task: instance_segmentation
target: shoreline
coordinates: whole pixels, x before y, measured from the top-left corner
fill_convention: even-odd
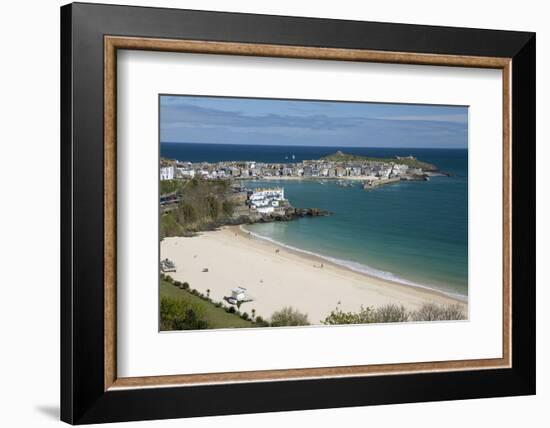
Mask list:
[[[387,281],[397,285],[418,288],[440,294],[447,297],[457,300],[458,303],[468,303],[468,296],[457,293],[447,292],[432,286],[418,283],[402,278],[394,276],[391,272],[385,272],[362,264],[358,262],[352,262],[334,257],[326,256],[306,250],[301,249],[275,240],[271,238],[263,236],[255,232],[247,230],[245,225],[238,225],[240,232],[245,235],[249,233],[257,239],[269,242],[276,246],[282,247],[299,255],[302,255],[326,263],[364,275],[368,277]],[[361,268],[352,268],[351,263],[358,265]],[[391,279],[380,274],[385,274],[393,276]],[[381,272],[378,275],[372,271]]]
[[[286,306],[291,306],[308,315],[311,324],[318,324],[334,309],[357,312],[363,306],[379,306],[390,303],[402,305],[409,309],[416,309],[426,302],[441,304],[460,304],[468,313],[468,303],[438,290],[400,283],[351,269],[317,255],[311,254],[256,236],[238,226],[226,226],[216,231],[202,232],[197,236],[165,238],[161,243],[161,258],[168,258],[176,263],[176,272],[168,274],[176,280],[188,282],[192,288],[209,295],[215,301],[223,302],[223,297],[231,295],[231,289],[243,286],[254,300],[241,305],[241,311],[250,313],[253,308],[257,316],[267,319],[276,311]]]

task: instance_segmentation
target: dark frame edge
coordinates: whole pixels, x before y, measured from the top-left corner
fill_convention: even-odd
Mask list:
[[[523,391],[529,395],[536,394],[536,33],[530,33],[526,42],[512,59],[512,212],[512,366],[515,373],[520,377]]]
[[[93,345],[101,340],[97,330],[104,326],[81,305],[91,296],[93,301],[104,298],[89,287],[99,276],[88,268],[97,260],[87,261],[78,257],[84,255],[82,247],[89,234],[82,239],[82,218],[86,207],[94,206],[98,196],[94,193],[100,183],[89,184],[84,181],[94,169],[99,157],[84,145],[91,138],[83,130],[93,135],[101,122],[97,116],[101,109],[95,104],[85,109],[74,101],[89,93],[83,91],[83,81],[96,83],[95,71],[84,68],[88,57],[82,53],[77,60],[74,53],[88,41],[93,56],[99,32],[108,31],[113,20],[104,28],[98,23],[95,12],[103,9],[119,13],[121,6],[92,5],[83,3],[61,7],[61,420],[73,424],[157,419],[345,407],[534,394],[536,390],[535,373],[535,227],[534,218],[535,196],[535,33],[514,33],[515,43],[505,49],[513,58],[512,69],[512,168],[513,230],[513,339],[512,369],[485,371],[486,381],[468,394],[466,387],[480,380],[478,372],[447,373],[377,377],[370,378],[368,388],[362,378],[335,379],[328,381],[292,381],[292,388],[285,382],[269,382],[250,384],[112,391],[103,391],[103,377],[98,378],[102,359],[90,354],[86,339]],[[230,402],[222,401],[211,407],[212,394],[217,397],[249,396],[247,404],[232,406]],[[411,399],[409,395],[420,381],[434,385],[427,391],[417,391]],[[240,31],[230,34],[211,30],[222,38],[244,39]],[[436,390],[447,384],[456,384],[456,391]],[[91,194],[92,199],[88,205],[83,202],[83,194]],[[292,27],[308,18],[291,18]],[[161,15],[160,20],[169,19],[158,9],[146,8]],[[135,16],[128,19],[128,28],[134,28]],[[185,32],[194,36],[200,33],[186,27]],[[264,402],[265,393],[274,397],[272,402]],[[86,18],[85,37],[79,27]],[[205,12],[204,16],[215,17],[215,12]],[[190,11],[191,17],[204,14]],[[84,278],[82,273],[91,274],[92,278]],[[124,7],[136,12],[141,8]],[[93,167],[85,167],[85,158]],[[254,33],[256,37],[263,38],[263,33]],[[93,220],[92,229],[99,222]],[[165,37],[174,37],[168,31]],[[180,15],[175,8],[173,15]],[[93,240],[93,251],[97,242]]]
[[[60,371],[61,375],[60,396],[60,420],[69,423],[75,423],[74,415],[73,362],[73,294],[72,267],[72,183],[72,135],[73,131],[72,122],[73,83],[72,68],[73,57],[72,52],[72,4],[61,6],[60,13],[60,21],[61,25],[60,38],[60,122],[61,145],[60,149],[61,165],[60,184],[61,188],[60,207],[61,252],[60,265],[61,287],[60,318],[61,326],[60,349]]]

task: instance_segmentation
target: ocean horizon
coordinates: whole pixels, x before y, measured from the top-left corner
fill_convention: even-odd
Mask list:
[[[401,148],[326,146],[280,146],[186,143],[160,143],[160,155],[165,158],[191,162],[250,161],[278,163],[290,163],[319,158],[339,150],[352,154],[388,158],[412,155],[423,161],[433,164],[452,175],[448,177],[433,177],[427,182],[400,182],[365,192],[358,182],[350,187],[340,187],[336,180],[326,180],[321,177],[309,180],[247,180],[242,183],[248,188],[275,186],[284,187],[286,196],[292,206],[303,208],[319,208],[333,213],[327,217],[303,218],[288,222],[257,223],[244,227],[257,236],[306,253],[314,254],[354,270],[405,284],[436,289],[455,296],[468,297],[468,149]]]

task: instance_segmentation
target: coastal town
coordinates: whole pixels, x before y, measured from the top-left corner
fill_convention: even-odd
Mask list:
[[[468,320],[468,207],[468,111],[466,107],[336,101],[178,95],[160,95],[158,148],[155,218],[158,212],[159,331],[348,325],[463,320]],[[453,117],[452,123],[439,121],[441,117]]]
[[[428,309],[442,312],[441,319],[463,318],[463,307],[447,296],[410,288],[383,279],[368,277],[316,256],[299,254],[281,245],[259,239],[243,226],[259,223],[290,221],[305,217],[325,217],[334,214],[318,208],[294,207],[286,195],[281,180],[312,180],[321,184],[333,183],[340,187],[353,187],[359,184],[366,190],[401,181],[426,181],[435,175],[444,175],[435,166],[418,160],[412,156],[385,159],[369,158],[337,152],[319,159],[285,163],[269,163],[250,161],[200,162],[196,163],[162,159],[160,167],[160,181],[161,294],[166,299],[183,297],[197,305],[196,313],[216,312],[215,316],[207,316],[202,324],[191,323],[187,328],[202,328],[307,325],[311,322],[328,324],[353,323],[356,318],[360,323],[416,320],[417,313],[406,308],[421,308],[428,299],[439,304]],[[293,294],[289,284],[298,279],[301,287],[310,289],[306,294],[313,295],[323,288],[323,302],[306,300],[299,305],[303,313],[286,306],[288,295]],[[242,262],[242,251],[255,261],[251,272],[253,280],[228,282],[222,273]],[[398,301],[407,302],[406,307],[389,304],[376,292],[378,288],[391,289],[402,297]],[[174,324],[167,314],[162,318],[162,329],[182,329],[181,324]],[[280,270],[276,276],[266,275],[274,263]],[[362,308],[363,301],[368,301],[380,308]],[[280,318],[290,315],[294,320],[281,323]],[[213,259],[209,255],[214,251],[225,256]],[[375,290],[363,289],[365,279]],[[343,307],[358,313],[341,313]],[[186,244],[189,238],[193,239],[192,246]],[[172,306],[165,300],[166,311]],[[456,312],[448,316],[449,307]],[[345,284],[340,283],[343,276],[347,279]],[[273,187],[268,183],[273,178]],[[281,274],[287,278],[281,281]]]
[[[200,162],[196,163],[162,159],[160,167],[160,182],[175,183],[170,192],[163,192],[161,184],[160,207],[164,214],[180,209],[186,198],[194,199],[197,206],[197,196],[190,197],[188,183],[202,183],[202,193],[211,193],[212,188],[221,183],[225,184],[223,190],[217,194],[217,201],[223,200],[226,207],[231,207],[221,221],[219,215],[216,223],[231,224],[240,224],[271,221],[286,221],[307,216],[325,216],[331,213],[314,208],[294,208],[285,197],[284,187],[280,187],[280,181],[289,180],[316,180],[322,184],[332,181],[341,187],[350,187],[358,183],[366,190],[372,190],[380,186],[405,181],[427,181],[434,175],[444,175],[434,165],[423,162],[411,156],[382,159],[347,154],[339,151],[317,160],[305,160],[300,162],[278,163],[270,163],[251,161]],[[270,181],[277,181],[278,186],[268,187],[247,186],[247,182],[254,180]],[[177,223],[184,215],[173,217],[173,222]],[[213,224],[204,225],[208,230]],[[187,211],[194,208],[188,205]]]
[[[275,179],[322,179],[355,180],[362,182],[364,188],[367,189],[395,182],[416,180],[427,181],[434,175],[446,175],[441,172],[433,165],[418,160],[412,156],[401,157],[397,156],[392,159],[381,159],[350,155],[340,151],[317,160],[306,160],[299,162],[275,163],[267,163],[252,161],[229,161],[209,163],[205,162],[195,163],[161,159],[160,180],[186,179],[199,178],[210,180],[249,180],[260,179],[264,180]]]

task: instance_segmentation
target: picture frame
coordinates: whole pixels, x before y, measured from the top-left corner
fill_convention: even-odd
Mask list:
[[[533,33],[273,16],[74,3],[61,7],[61,420],[77,424],[338,407],[535,394],[535,37]],[[118,50],[130,50],[379,63],[502,69],[503,179],[503,287],[502,358],[494,359],[435,361],[381,365],[343,366],[121,378],[117,374],[117,232],[116,228],[117,204],[117,55]]]

